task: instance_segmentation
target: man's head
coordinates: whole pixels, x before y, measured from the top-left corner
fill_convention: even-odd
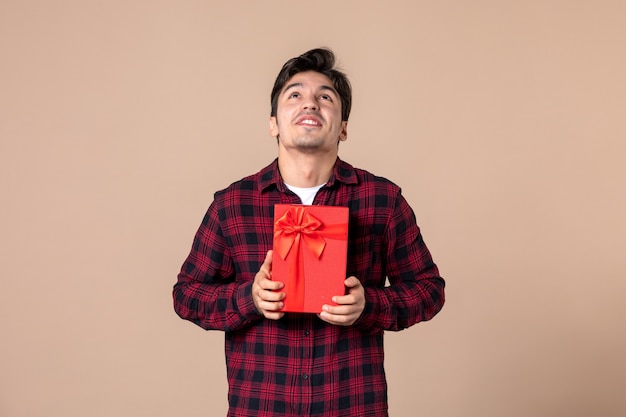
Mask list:
[[[331,50],[322,48],[313,49],[297,57],[288,60],[284,65],[278,75],[271,93],[271,117],[275,117],[277,113],[278,101],[278,97],[281,92],[289,80],[295,75],[302,72],[313,71],[323,74],[331,80],[334,88],[339,95],[341,102],[341,117],[343,121],[348,121],[351,108],[351,103],[352,95],[350,83],[345,74],[335,67],[335,56]]]

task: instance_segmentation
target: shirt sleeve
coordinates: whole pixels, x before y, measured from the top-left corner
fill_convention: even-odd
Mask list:
[[[419,322],[430,320],[440,311],[444,303],[444,290],[445,284],[424,242],[413,211],[404,198],[398,191],[395,208],[385,233],[386,247],[385,260],[387,277],[390,285],[386,287],[365,287],[366,306],[361,316],[354,324],[364,331],[372,333],[384,330],[399,331]]]
[[[190,253],[184,262],[173,290],[174,309],[181,318],[188,320],[207,330],[234,331],[250,325],[262,317],[254,305],[251,292],[253,281],[235,281],[235,270],[228,245],[221,229],[216,202],[214,201],[209,208],[195,236]]]

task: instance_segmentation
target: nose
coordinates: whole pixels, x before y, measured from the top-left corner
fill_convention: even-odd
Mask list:
[[[313,96],[307,96],[303,103],[302,102],[303,109],[307,110],[311,110],[315,111],[319,109],[319,106],[315,97]]]

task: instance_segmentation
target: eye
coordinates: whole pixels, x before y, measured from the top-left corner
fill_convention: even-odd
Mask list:
[[[300,94],[297,92],[293,92],[289,94],[288,98],[296,98],[300,97]]]
[[[322,94],[321,96],[320,94],[320,99],[323,100],[327,100],[332,101],[332,97],[330,95],[326,94]]]

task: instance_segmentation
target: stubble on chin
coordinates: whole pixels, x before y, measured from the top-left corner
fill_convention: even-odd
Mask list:
[[[304,137],[298,137],[293,140],[294,147],[298,149],[303,151],[312,150],[316,150],[320,148],[323,144],[322,140],[318,138]]]

